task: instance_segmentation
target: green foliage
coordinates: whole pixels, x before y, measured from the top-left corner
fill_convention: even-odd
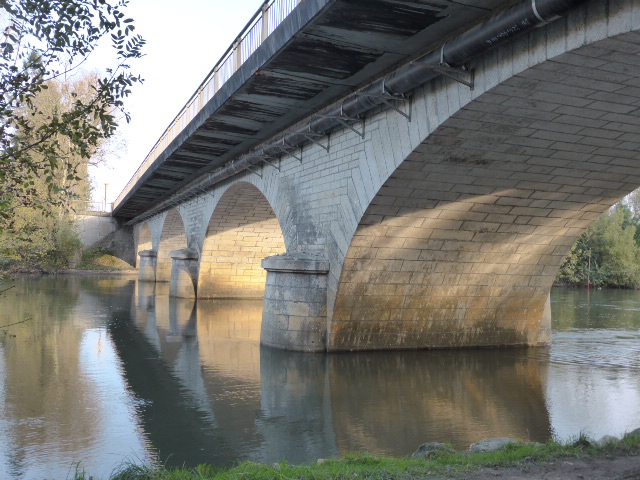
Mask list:
[[[102,140],[113,135],[117,126],[116,116],[121,112],[128,121],[128,114],[123,111],[124,101],[134,83],[142,80],[129,72],[129,60],[140,57],[144,40],[133,33],[132,19],[126,19],[121,10],[127,5],[127,0],[0,0],[0,19],[4,20],[0,37],[0,185],[0,220],[11,221],[15,203],[41,209],[50,214],[46,207],[64,205],[70,192],[69,185],[83,178],[73,158],[90,159]],[[114,68],[108,69],[105,77],[97,78],[86,96],[73,92],[56,108],[48,110],[41,108],[38,99],[56,82],[65,78],[92,53],[100,39],[109,36],[116,56]],[[48,193],[43,199],[39,182],[46,186]]]
[[[23,270],[42,270],[49,271],[67,268],[81,249],[82,245],[72,220],[66,217],[61,218],[46,216],[36,209],[23,207],[16,210],[12,228],[0,231],[0,255],[3,259],[5,268],[12,267]]]
[[[109,251],[102,248],[92,248],[85,252],[82,257],[82,261],[78,267],[79,269],[96,270],[134,270],[136,269],[123,260],[115,256]]]
[[[618,204],[614,208],[597,219],[580,237],[565,260],[559,271],[556,281],[560,283],[572,285],[585,285],[589,284],[598,287],[637,288],[640,284],[640,247],[637,240],[640,223],[640,217],[634,216],[631,210],[625,204]]]
[[[5,54],[0,60],[0,75],[8,82],[0,87],[0,111],[4,122],[0,127],[0,256],[4,270],[56,270],[72,266],[82,246],[73,224],[72,212],[83,209],[89,197],[88,165],[90,158],[105,142],[115,129],[115,109],[121,107],[124,92],[114,91],[127,75],[121,71],[109,82],[95,74],[82,73],[71,76],[69,71],[61,71],[55,62],[65,54],[67,60],[85,49],[78,35],[97,35],[99,30],[83,31],[83,19],[76,27],[80,30],[73,35],[76,45],[51,49],[51,45],[41,41],[32,44],[40,33],[54,38],[58,35],[67,35],[63,22],[71,21],[69,9],[59,15],[46,9],[52,6],[72,5],[75,1],[68,1],[8,2],[0,1],[0,13],[8,12],[13,23],[4,33],[11,39],[1,45]],[[86,8],[95,8],[94,14],[107,13],[121,19],[122,14],[105,2],[80,2]],[[28,23],[37,17],[44,23],[56,21],[61,33]],[[7,67],[10,59],[17,65],[23,62],[23,70]],[[21,32],[21,36],[12,35],[15,30]],[[73,11],[83,16],[82,9]],[[30,52],[23,55],[17,50]],[[118,8],[125,5],[120,1]]]
[[[439,452],[436,456],[425,459],[376,457],[368,454],[353,454],[340,459],[330,459],[315,465],[291,465],[285,462],[270,466],[247,461],[231,469],[218,469],[214,467],[203,465],[193,468],[170,469],[160,466],[125,465],[111,476],[111,480],[275,480],[344,480],[348,479],[393,480],[414,480],[418,478],[455,478],[471,471],[486,467],[503,467],[525,463],[529,468],[536,462],[544,462],[563,457],[577,458],[586,456],[635,455],[640,454],[640,435],[631,435],[619,441],[611,442],[601,446],[592,441],[570,442],[565,445],[552,441],[545,444],[532,444],[514,443],[499,451],[473,454],[465,452]],[[91,480],[84,472],[77,472],[75,480]]]

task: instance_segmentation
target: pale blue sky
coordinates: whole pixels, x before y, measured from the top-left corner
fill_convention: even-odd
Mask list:
[[[135,20],[136,30],[148,41],[145,50],[146,56],[132,64],[132,71],[141,75],[145,80],[143,86],[136,86],[126,105],[133,118],[128,126],[123,120],[121,132],[127,146],[127,152],[118,158],[110,158],[108,166],[92,170],[91,174],[97,188],[93,199],[102,200],[104,196],[104,183],[109,184],[107,201],[113,201],[117,196],[163,132],[254,13],[261,7],[262,0],[141,0],[131,0],[126,12]],[[99,65],[104,57],[99,52],[92,61],[92,65]]]

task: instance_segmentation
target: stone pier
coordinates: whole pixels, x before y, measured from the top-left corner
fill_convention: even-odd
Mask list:
[[[265,258],[262,262],[262,266],[267,272],[267,276],[261,339],[263,345],[290,350],[305,351],[324,351],[326,347],[326,321],[327,275],[329,271],[329,261],[321,257],[310,254],[294,252]]]
[[[143,282],[155,282],[156,278],[157,254],[156,250],[142,250],[138,252],[140,260],[139,265],[139,280]]]
[[[198,252],[194,249],[187,248],[185,249],[177,250],[170,253],[172,264],[170,284],[170,296],[184,298],[196,298],[199,258]]]

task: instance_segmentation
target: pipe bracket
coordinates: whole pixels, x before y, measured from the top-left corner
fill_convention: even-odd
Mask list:
[[[452,67],[445,63],[437,65],[428,64],[418,61],[414,61],[413,63],[432,69],[442,75],[466,86],[473,90],[474,86],[475,75],[473,69]]]
[[[383,82],[382,93],[360,92],[356,93],[356,95],[364,97],[375,98],[381,100],[387,107],[392,109],[402,115],[410,121],[411,121],[411,112],[405,112],[400,109],[394,104],[391,102],[396,101],[405,101],[409,99],[403,95],[394,95],[389,93],[384,86],[384,79]]]
[[[300,135],[316,145],[322,148],[326,151],[328,152],[329,150],[329,146],[327,145],[328,146],[323,145],[316,140],[316,139],[324,137],[326,137],[326,135],[322,134],[320,134],[309,131],[310,132],[292,132],[288,134],[291,134]]]
[[[324,118],[333,119],[340,123],[344,127],[350,129],[364,139],[365,136],[364,129],[361,132],[354,128],[352,124],[347,122],[361,121],[361,119],[357,117],[351,117],[346,115],[343,113],[339,115],[328,115],[324,114],[320,115],[320,114],[316,115],[317,118]]]
[[[244,167],[249,171],[257,175],[261,178],[263,178],[263,176],[262,171],[255,170],[248,166]]]
[[[293,153],[299,147],[296,147],[289,145],[284,144],[284,137],[283,139],[283,143],[282,145],[278,144],[273,144],[270,146],[278,150],[284,154],[287,155],[291,156],[301,162],[302,162],[302,160],[301,156],[298,156]]]

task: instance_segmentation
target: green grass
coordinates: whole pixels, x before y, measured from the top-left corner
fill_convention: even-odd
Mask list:
[[[291,465],[285,462],[269,466],[246,461],[231,469],[221,469],[208,465],[180,469],[155,466],[125,465],[111,476],[110,480],[377,480],[414,480],[442,475],[455,476],[480,468],[516,465],[526,468],[534,466],[536,462],[542,462],[564,457],[640,455],[640,435],[630,436],[623,440],[609,443],[603,446],[596,445],[583,434],[570,443],[560,444],[552,441],[545,444],[528,444],[514,443],[497,452],[470,454],[463,452],[450,453],[444,452],[435,452],[427,459],[377,457],[366,454],[348,455],[340,459],[331,459],[311,465]],[[84,472],[78,472],[74,480],[94,480]]]
[[[134,270],[134,268],[126,262],[108,253],[102,252],[86,252],[77,268],[83,270],[99,270],[103,271],[122,270]]]

